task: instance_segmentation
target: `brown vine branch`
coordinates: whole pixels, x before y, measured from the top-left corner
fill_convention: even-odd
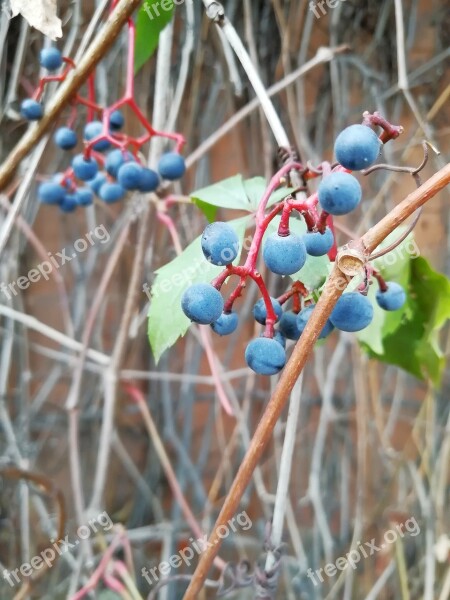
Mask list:
[[[324,289],[323,293],[300,339],[295,346],[293,353],[281,376],[274,392],[258,425],[250,445],[226,497],[209,539],[208,547],[202,555],[192,579],[182,600],[195,600],[200,592],[213,561],[221,546],[221,539],[217,532],[233,517],[239,505],[241,498],[264,451],[270,440],[272,433],[296,381],[300,375],[328,318],[351,278],[344,275],[338,266],[337,261]],[[389,234],[446,186],[450,183],[450,164],[448,164],[424,184],[412,193],[352,246],[360,253],[362,260],[367,258]]]
[[[118,36],[123,27],[134,11],[140,4],[142,0],[120,0],[116,8],[111,14],[82,59],[56,93],[53,99],[48,103],[43,117],[36,125],[31,126],[0,167],[0,190],[4,189],[14,174],[17,167],[24,158],[52,127],[60,114],[87,79],[89,75],[106,53]]]

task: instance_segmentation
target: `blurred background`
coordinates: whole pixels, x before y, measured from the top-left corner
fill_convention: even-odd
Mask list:
[[[68,214],[36,201],[38,182],[66,168],[69,160],[47,137],[18,167],[14,180],[0,196],[0,224],[4,224],[12,201],[21,193],[22,205],[0,260],[0,282],[10,283],[103,224],[109,241],[94,244],[52,274],[14,295],[0,294],[0,568],[12,571],[46,548],[57,535],[58,517],[70,537],[94,515],[106,510],[116,527],[96,534],[63,556],[28,588],[0,579],[0,598],[70,598],[87,581],[107,551],[134,582],[127,597],[102,577],[87,598],[146,598],[152,589],[140,570],[154,568],[184,548],[194,534],[179,495],[183,495],[200,530],[210,531],[276,381],[254,375],[245,365],[244,352],[247,341],[259,333],[250,312],[259,295],[251,285],[239,302],[240,328],[231,338],[217,338],[195,326],[155,363],[147,336],[148,297],[142,287],[155,281],[155,272],[200,235],[208,221],[188,197],[195,190],[234,175],[271,177],[277,168],[277,146],[260,109],[229,121],[255,97],[249,81],[224,40],[205,15],[201,2],[177,3],[173,19],[160,36],[160,48],[136,75],[136,101],[151,121],[153,117],[186,136],[187,176],[163,193],[175,195],[167,212],[176,227],[176,237],[157,216],[162,200],[152,196],[109,205],[96,201],[94,206]],[[450,380],[446,371],[439,389],[395,367],[367,358],[353,335],[336,334],[325,344],[317,347],[303,374],[300,411],[278,583],[271,592],[272,580],[230,591],[228,598],[443,600],[450,597],[449,532]],[[313,9],[304,0],[226,0],[223,4],[268,88],[315,58],[321,47],[332,48],[334,59],[315,64],[272,98],[301,161],[332,160],[334,138],[345,126],[360,121],[363,112],[377,110],[406,132],[385,148],[384,159],[388,164],[418,166],[423,158],[422,140],[427,139],[441,154],[432,153],[421,177],[425,180],[446,164],[449,146],[449,7],[443,0],[403,0],[404,47],[398,55],[399,23],[393,0],[345,0]],[[39,79],[38,52],[47,41],[20,16],[10,20],[4,2],[0,18],[0,160],[4,160],[29,126],[19,114],[20,101],[31,94]],[[286,411],[240,505],[253,523],[248,531],[238,530],[225,539],[219,555],[224,561],[262,569],[280,466]],[[367,230],[416,187],[409,175],[381,170],[362,180],[365,199],[357,212],[339,219],[338,244]],[[450,274],[448,189],[428,204],[415,230],[416,246],[437,271]],[[58,1],[64,36],[57,46],[76,61],[98,30],[109,2]],[[421,533],[404,536],[358,564],[316,585],[307,574],[348,553],[357,542],[382,541],[385,532],[414,517]],[[121,95],[125,79],[127,38],[125,30],[95,72],[97,102],[108,106]],[[187,580],[180,577],[157,592],[157,599],[182,599]],[[268,275],[271,295],[284,293],[286,283]],[[147,149],[150,165],[165,147],[159,141]],[[231,403],[236,416],[227,416],[220,406],[219,394]],[[195,560],[170,575],[192,575]],[[138,125],[125,110],[128,131],[138,133]],[[216,598],[217,587],[206,588],[199,598]],[[447,357],[450,339],[445,329],[440,340]],[[399,74],[399,63],[406,60],[406,88]],[[157,68],[168,75],[158,93]],[[220,209],[217,219],[240,216]],[[81,132],[84,115],[81,111],[76,125]]]

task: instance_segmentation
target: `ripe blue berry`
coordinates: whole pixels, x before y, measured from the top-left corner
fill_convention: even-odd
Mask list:
[[[87,123],[84,129],[84,139],[88,142],[102,135],[103,133],[103,123],[100,121],[92,121]],[[111,145],[109,141],[104,139],[95,143],[93,147],[95,151],[101,152],[108,149]]]
[[[160,181],[158,173],[150,169],[146,168],[142,168],[141,173],[139,187],[140,192],[152,192],[157,190],[159,186]]]
[[[38,197],[41,202],[47,204],[59,204],[64,198],[66,191],[63,186],[60,185],[56,182],[45,182],[40,185],[38,189]]]
[[[93,179],[97,175],[98,171],[98,164],[94,158],[86,159],[83,154],[78,154],[73,158],[72,163],[72,167],[74,171],[75,176],[79,179],[83,181],[88,181]]]
[[[79,206],[88,206],[92,205],[93,201],[93,190],[88,187],[80,187],[79,189],[78,187],[76,194]]]
[[[263,297],[254,305],[253,314],[256,321],[264,326],[266,324],[267,312]],[[276,299],[271,297],[272,306],[275,312],[277,322],[281,318],[282,314],[282,308],[280,304]]]
[[[64,178],[64,174],[61,172],[57,172],[59,173],[55,173],[51,178],[51,181],[55,183],[57,183],[64,186],[63,183]]]
[[[99,195],[100,189],[107,181],[107,178],[105,174],[100,172],[92,179],[87,181],[87,185],[95,192],[95,194]]]
[[[50,71],[56,70],[60,68],[63,62],[62,55],[60,51],[55,47],[50,47],[41,49],[40,54],[40,63],[42,67]]]
[[[286,311],[282,316],[280,320],[279,327],[282,334],[287,338],[293,340],[298,340],[301,333],[298,328],[297,321],[297,314],[291,311]]]
[[[307,257],[305,245],[301,237],[292,233],[286,236],[280,236],[277,232],[268,237],[265,243],[263,251],[263,257],[267,266],[272,272],[282,275],[290,275],[296,273],[304,266]]]
[[[303,333],[307,323],[313,312],[315,305],[309,305],[300,312],[297,317],[297,326],[299,330],[300,334]],[[334,327],[330,320],[328,319],[325,325],[320,334],[318,339],[323,339],[329,336],[334,328]]]
[[[398,310],[403,307],[406,301],[406,294],[404,288],[396,282],[387,282],[388,289],[385,291],[378,290],[376,294],[376,299],[379,306],[383,309],[387,311],[394,311]]]
[[[181,300],[182,309],[185,314],[190,320],[200,324],[211,324],[217,321],[222,314],[224,305],[223,299],[219,291],[210,284],[201,283],[197,283],[188,288],[184,293]]]
[[[174,152],[163,154],[160,160],[158,166],[158,170],[160,174],[163,179],[171,180],[177,180],[181,178],[184,174],[186,170],[185,160],[182,156]]]
[[[120,110],[117,110],[112,113],[111,112],[109,124],[112,131],[117,131],[121,130],[124,125],[125,121],[123,114]]]
[[[374,312],[373,307],[369,299],[358,292],[346,293],[340,297],[329,319],[335,327],[343,331],[354,332],[364,329],[372,322]]]
[[[139,188],[141,180],[142,167],[134,161],[123,164],[119,169],[117,174],[117,178],[118,182],[124,189],[129,190],[135,190]]]
[[[42,118],[43,114],[43,105],[39,102],[33,99],[29,98],[24,100],[21,104],[21,109],[20,107],[21,114],[24,118],[30,121],[36,121]]]
[[[346,168],[353,171],[367,168],[373,164],[377,159],[380,153],[381,147],[381,142],[373,130],[368,126],[356,124],[348,127],[341,132],[337,138],[335,144],[335,154],[339,163]]]
[[[222,313],[218,320],[212,323],[211,326],[214,332],[221,336],[231,335],[237,329],[238,323],[238,317],[237,313],[233,312],[227,313]]]
[[[330,251],[333,246],[334,242],[334,238],[333,233],[328,226],[323,234],[318,232],[316,233],[308,232],[303,238],[307,253],[311,256],[316,257],[324,256]]]
[[[261,337],[251,341],[248,345],[245,352],[245,358],[248,365],[254,372],[263,375],[273,375],[279,373],[284,366],[286,361],[286,354],[282,345],[274,339],[265,337]]]
[[[273,339],[279,343],[283,348],[283,350],[286,346],[286,337],[279,331],[277,331]]]
[[[66,127],[61,127],[55,132],[54,139],[57,146],[64,150],[70,150],[76,147],[77,143],[77,136],[74,130],[70,128]]]
[[[78,205],[78,197],[76,193],[68,193],[70,194],[65,194],[65,195],[60,205],[61,210],[66,213],[70,213],[75,211]]]
[[[121,185],[117,183],[104,183],[100,188],[98,195],[105,203],[111,204],[123,199],[125,195],[125,191]]]
[[[239,249],[239,241],[236,233],[231,226],[224,222],[216,222],[208,225],[204,231],[201,240],[201,245],[204,256],[213,264],[218,266],[222,266],[230,264],[236,259]]]
[[[318,189],[318,195],[321,206],[327,212],[336,216],[347,214],[354,210],[361,201],[362,193],[361,187],[358,181],[351,174],[340,172],[335,172],[323,179]]]
[[[116,178],[118,171],[123,164],[134,159],[130,152],[124,152],[120,149],[113,150],[107,155],[105,163],[105,169],[111,176]]]

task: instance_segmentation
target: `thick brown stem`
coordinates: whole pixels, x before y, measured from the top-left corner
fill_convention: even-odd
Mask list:
[[[258,425],[249,447],[225,500],[210,537],[208,547],[201,556],[197,568],[182,600],[194,600],[198,597],[213,561],[221,546],[221,540],[217,533],[219,528],[226,525],[238,509],[241,498],[264,451],[270,440],[273,430],[297,379],[302,371],[318,337],[338,300],[346,287],[349,280],[343,275],[336,263],[315,310],[314,310],[302,335],[295,347],[292,355],[281,376],[277,386]],[[431,199],[450,182],[450,165],[448,164],[417,190],[410,195],[381,221],[367,232],[355,246],[369,254],[392,232],[421,206]]]
[[[12,151],[0,168],[0,191],[4,189],[14,174],[15,170],[23,159],[37,144],[45,134],[55,123],[60,114],[87,79],[89,75],[105,54],[118,36],[124,25],[141,2],[141,0],[120,0],[116,8],[111,14],[103,27],[95,38],[82,60],[70,74],[55,95],[45,108],[45,113],[40,121],[29,129]]]

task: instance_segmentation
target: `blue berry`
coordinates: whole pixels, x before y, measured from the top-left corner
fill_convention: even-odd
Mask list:
[[[120,110],[117,110],[110,114],[110,122],[109,120],[110,127],[112,131],[118,131],[122,129],[124,125],[125,121],[123,114]]]
[[[373,307],[369,299],[358,292],[346,293],[340,297],[329,319],[335,327],[343,331],[354,332],[364,329],[372,322],[374,312]]]
[[[293,340],[298,340],[301,333],[298,328],[297,321],[297,314],[291,311],[286,311],[282,316],[280,320],[279,327],[282,334],[287,338]]]
[[[301,237],[292,233],[286,236],[281,236],[276,233],[272,233],[266,240],[263,251],[263,257],[267,266],[272,272],[282,275],[290,275],[296,273],[304,266],[307,257],[305,245]]]
[[[133,161],[123,164],[119,169],[117,175],[117,179],[120,184],[124,189],[131,190],[135,190],[139,188],[141,180],[141,176],[142,168],[139,164]]]
[[[357,179],[350,174],[342,172],[335,172],[323,179],[318,189],[319,202],[324,210],[329,213],[336,216],[348,214],[356,208],[361,201],[362,193],[361,187]]]
[[[253,314],[256,321],[264,326],[266,324],[267,312],[263,297],[254,305]],[[271,297],[272,306],[275,312],[277,322],[281,317],[283,312],[280,303],[276,299]]]
[[[63,186],[56,182],[45,182],[40,185],[38,189],[38,197],[41,202],[47,204],[59,204],[64,198],[66,191]]]
[[[316,257],[324,256],[330,251],[334,244],[334,237],[332,231],[328,226],[323,234],[318,232],[316,233],[308,232],[303,238],[307,253],[311,256]]]
[[[348,127],[341,132],[337,138],[335,144],[335,151],[336,157],[339,163],[346,168],[353,171],[360,170],[370,167],[377,159],[380,153],[381,147],[381,142],[373,130],[368,126],[356,124]]]
[[[65,194],[65,195],[60,205],[61,210],[66,213],[70,213],[75,211],[78,205],[78,198],[77,193],[68,193],[70,194]]]
[[[237,313],[233,312],[227,313],[222,313],[218,320],[212,323],[211,326],[214,332],[221,336],[231,335],[237,329],[238,323],[238,317]]]
[[[201,283],[197,283],[188,288],[184,293],[181,300],[182,309],[185,314],[190,320],[200,324],[211,324],[217,321],[222,314],[224,305],[223,299],[219,291],[210,284]]]
[[[146,168],[142,168],[141,173],[139,187],[140,192],[151,192],[156,191],[159,186],[160,181],[158,173],[150,169]]]
[[[129,152],[125,152],[120,149],[115,149],[110,152],[106,157],[105,166],[106,171],[113,177],[117,178],[118,171],[122,165],[129,161],[134,160],[133,155]]]
[[[265,337],[261,337],[251,341],[248,345],[245,352],[245,358],[248,365],[254,372],[263,375],[273,375],[279,373],[284,366],[286,361],[286,354],[282,345],[274,339]]]
[[[158,170],[160,174],[163,179],[171,180],[177,180],[181,178],[184,174],[186,170],[185,160],[182,156],[174,152],[163,154],[160,160],[158,166]]]
[[[93,195],[93,190],[88,187],[81,187],[77,190],[76,194],[79,206],[88,206],[92,205],[94,196]]]
[[[376,299],[379,306],[383,309],[387,311],[394,311],[398,310],[403,307],[406,301],[406,294],[404,288],[396,282],[387,282],[388,289],[385,291],[378,290],[376,294]]]
[[[286,337],[279,331],[277,331],[273,339],[276,341],[284,348],[286,347]]]
[[[125,190],[120,184],[116,183],[104,183],[100,188],[98,195],[105,203],[111,204],[119,201],[124,198],[125,194]]]
[[[30,121],[36,121],[41,119],[43,115],[43,105],[39,102],[33,99],[29,98],[24,100],[21,104],[21,109],[20,107],[21,114],[24,118]]]
[[[97,175],[98,171],[98,164],[94,158],[86,159],[83,154],[78,154],[73,158],[72,163],[72,167],[74,171],[75,176],[79,179],[83,181],[88,181],[93,179]]]
[[[204,256],[213,264],[219,266],[229,265],[236,259],[239,249],[239,242],[237,234],[231,226],[224,222],[216,222],[208,225],[204,231],[201,240],[201,245]]]
[[[56,173],[51,177],[51,181],[58,184],[63,185],[62,183],[64,179],[64,173],[60,172],[57,173]]]
[[[74,130],[70,128],[66,127],[61,127],[55,132],[54,139],[57,146],[64,150],[70,150],[76,147],[77,143],[77,136]]]
[[[40,54],[40,63],[42,67],[50,71],[54,71],[60,68],[63,64],[63,60],[61,52],[55,47],[50,47],[41,49]]]
[[[297,316],[297,326],[299,330],[300,334],[303,333],[307,323],[313,312],[315,305],[309,305],[302,310]],[[318,339],[323,339],[329,336],[334,328],[332,322],[328,319],[325,325],[320,334]]]
[[[103,123],[100,121],[92,121],[87,123],[84,129],[84,139],[89,142],[103,134]],[[109,141],[105,139],[101,139],[93,145],[93,149],[99,152],[101,152],[108,149],[111,145]]]
[[[107,178],[105,174],[100,172],[92,179],[87,181],[87,185],[95,192],[95,194],[99,195],[100,189],[107,181]]]

